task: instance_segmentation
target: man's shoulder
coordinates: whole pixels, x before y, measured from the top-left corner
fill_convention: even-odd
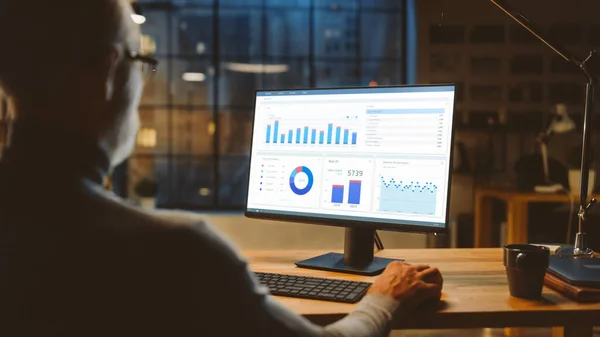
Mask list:
[[[160,250],[167,255],[178,254],[184,254],[190,257],[199,254],[210,254],[216,257],[237,260],[242,259],[232,243],[211,225],[209,219],[201,214],[177,210],[153,210],[137,207],[109,195],[104,195],[103,207],[108,210],[114,220],[110,225],[110,231],[117,235],[123,240],[150,248]]]

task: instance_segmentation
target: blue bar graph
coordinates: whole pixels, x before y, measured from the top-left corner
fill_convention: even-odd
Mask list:
[[[333,185],[332,188],[332,193],[331,202],[334,203],[343,203],[344,187],[344,185]]]
[[[356,205],[360,204],[361,188],[361,181],[355,180],[351,180],[349,184],[349,189],[348,204],[355,205]]]
[[[278,130],[279,126],[279,121],[275,121],[274,124],[273,141],[273,143],[277,143]]]
[[[357,145],[358,141],[358,132],[348,125],[342,125],[334,123],[326,123],[314,125],[300,125],[302,126],[283,124],[280,125],[281,120],[273,120],[270,122],[266,123],[266,134],[264,139],[267,144],[271,143],[276,144],[317,144],[322,145],[326,144],[330,145],[334,144],[338,145],[342,144],[347,145]]]

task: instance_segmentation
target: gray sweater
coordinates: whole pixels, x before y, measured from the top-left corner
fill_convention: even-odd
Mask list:
[[[108,162],[99,148],[80,139],[38,126],[18,126],[11,149],[4,154],[0,163],[0,307],[0,336],[123,337],[236,336],[382,336],[388,334],[388,326],[397,303],[383,296],[369,295],[345,318],[327,327],[319,327],[286,309],[259,284],[238,252],[205,222],[164,216],[136,208],[104,190],[101,185],[108,168]]]

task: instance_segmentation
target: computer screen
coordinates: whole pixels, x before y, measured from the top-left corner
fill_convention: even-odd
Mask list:
[[[377,229],[442,232],[447,226],[450,184],[455,85],[415,86],[267,91],[258,91],[256,95],[246,215],[250,217],[285,219],[344,226],[360,226]]]

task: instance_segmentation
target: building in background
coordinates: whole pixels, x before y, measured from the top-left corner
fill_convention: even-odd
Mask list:
[[[136,199],[135,185],[153,178],[158,185],[157,206],[196,209],[215,209],[242,208],[246,199],[248,158],[255,89],[351,86],[367,86],[372,81],[385,85],[404,84],[406,63],[404,58],[406,35],[405,2],[396,0],[199,0],[195,1],[140,1],[146,22],[141,25],[144,49],[160,59],[159,71],[146,85],[140,109],[142,125],[135,154],[127,164],[129,196]]]

